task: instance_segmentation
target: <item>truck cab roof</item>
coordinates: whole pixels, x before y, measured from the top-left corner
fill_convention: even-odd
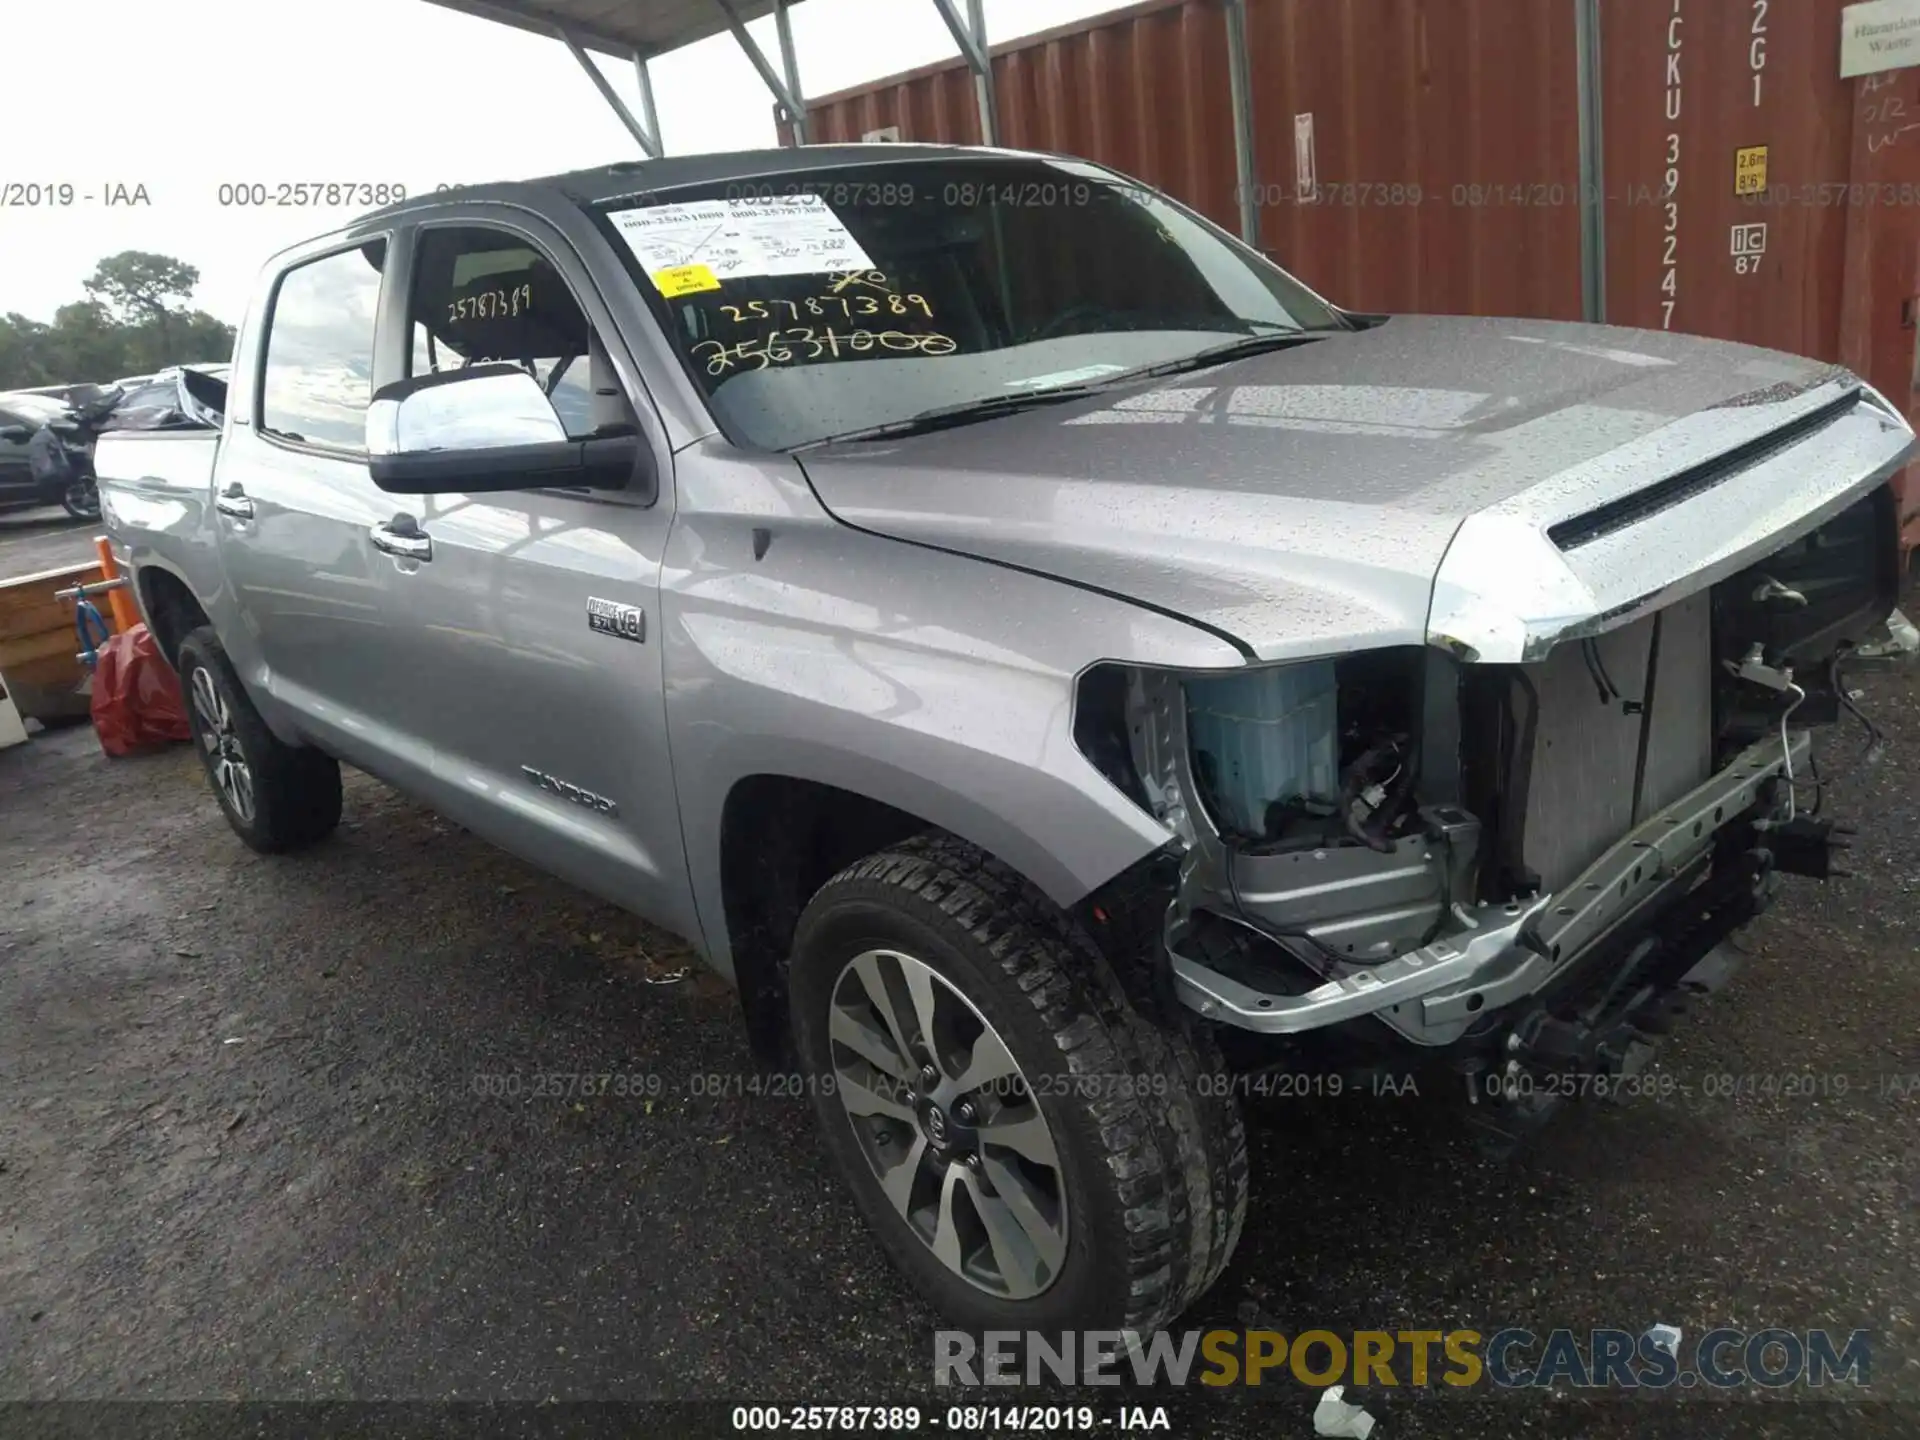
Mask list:
[[[360,216],[355,225],[418,213],[452,201],[503,201],[523,203],[543,192],[583,204],[595,204],[625,197],[733,181],[769,179],[836,168],[894,162],[905,163],[972,157],[1037,153],[967,146],[888,143],[830,145],[768,149],[617,162],[610,165],[521,180],[485,182],[422,193]]]

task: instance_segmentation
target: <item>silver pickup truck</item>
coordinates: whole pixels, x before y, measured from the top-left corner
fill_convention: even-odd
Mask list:
[[[221,428],[104,436],[97,457],[108,521],[155,635],[180,672],[215,797],[242,841],[272,853],[320,842],[340,819],[342,762],[374,774],[506,849],[688,938],[737,989],[756,1050],[805,1079],[831,1155],[887,1252],[943,1313],[976,1329],[1145,1328],[1167,1322],[1220,1275],[1244,1223],[1249,1167],[1238,1101],[1260,1076],[1444,1074],[1484,1132],[1508,1144],[1543,1118],[1564,1077],[1632,1077],[1682,1001],[1728,969],[1727,936],[1765,906],[1781,874],[1825,876],[1841,843],[1817,808],[1808,730],[1843,716],[1846,664],[1897,597],[1895,475],[1913,434],[1880,394],[1832,366],[1732,344],[1567,323],[1347,313],[1167,196],[1086,162],[1019,153],[888,145],[672,159],[423,196],[281,254],[267,267],[239,339]]]

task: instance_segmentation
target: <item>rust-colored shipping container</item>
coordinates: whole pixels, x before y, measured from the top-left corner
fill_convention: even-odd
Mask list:
[[[1261,246],[1330,298],[1362,310],[1581,318],[1578,168],[1572,0],[1342,0],[1259,0],[1247,6]]]
[[[1236,167],[1230,106],[1227,42],[1218,0],[1150,0],[1082,24],[1053,29],[995,49],[994,71],[1002,143],[1088,156],[1175,194],[1219,223],[1237,229]],[[901,139],[978,145],[981,135],[972,76],[964,61],[955,60],[812,102],[808,106],[809,133],[816,143],[847,142],[897,126]]]
[[[1688,331],[1837,359],[1847,236],[1851,82],[1839,79],[1840,0],[1608,0],[1601,8],[1607,209],[1607,318],[1614,323]]]
[[[1593,183],[1582,172],[1581,0],[1245,0],[1255,210],[1261,247],[1329,297],[1356,309],[1599,319],[1744,341],[1845,362],[1920,420],[1920,70],[1840,79],[1841,0],[1587,0],[1598,42]],[[993,50],[1001,142],[1086,155],[1162,187],[1229,228],[1242,228],[1224,0],[1153,0]],[[824,143],[896,128],[899,139],[976,143],[980,135],[971,74],[959,58],[810,104],[811,135]],[[1605,262],[1582,274],[1583,195],[1594,198]],[[1920,542],[1920,479],[1905,478],[1908,544]]]
[[[1503,314],[1580,318],[1577,170],[1571,0],[1252,0],[1248,21],[1256,163],[1254,188],[1263,248],[1309,283],[1354,309]],[[1151,0],[1075,25],[1045,32],[993,50],[1000,137],[1005,144],[1084,155],[1163,188],[1229,229],[1240,229],[1226,25],[1221,0]],[[889,130],[900,139],[978,144],[980,133],[971,74],[957,59],[810,102],[809,130],[816,143],[845,142]]]

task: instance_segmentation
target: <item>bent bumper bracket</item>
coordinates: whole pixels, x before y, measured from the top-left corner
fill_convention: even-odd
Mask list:
[[[1459,1038],[1478,1016],[1539,992],[1565,973],[1591,945],[1613,931],[1706,858],[1720,830],[1762,802],[1768,787],[1788,772],[1789,752],[1795,772],[1804,772],[1811,742],[1807,731],[1792,732],[1787,749],[1771,738],[1749,748],[1704,784],[1651,817],[1602,854],[1562,892],[1513,905],[1454,908],[1462,928],[1450,935],[1378,965],[1341,964],[1339,974],[1304,994],[1267,993],[1182,954],[1183,924],[1171,920],[1165,942],[1177,991],[1183,1002],[1206,1018],[1261,1034],[1295,1034],[1371,1014],[1419,1044],[1438,1047]]]

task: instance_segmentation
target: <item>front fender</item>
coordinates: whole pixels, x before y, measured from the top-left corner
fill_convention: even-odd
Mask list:
[[[969,840],[1018,870],[1060,904],[1069,905],[1167,842],[1171,833],[1127,798],[1082,755],[1071,736],[1076,677],[1092,663],[1111,660],[1189,669],[1232,668],[1243,660],[1228,644],[1184,622],[1038,576],[853,530],[825,517],[783,524],[756,560],[750,517],[683,513],[672,550],[698,563],[684,568],[669,557],[662,606],[673,761],[693,887],[710,956],[730,969],[721,885],[722,816],[728,794],[746,776],[776,775],[829,784],[885,803]]]

